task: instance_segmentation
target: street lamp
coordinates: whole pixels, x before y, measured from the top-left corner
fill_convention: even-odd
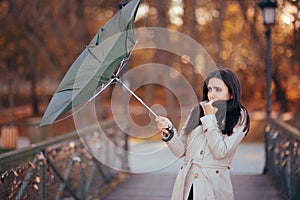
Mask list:
[[[275,22],[275,10],[277,6],[277,4],[276,0],[275,1],[267,0],[262,1],[264,2],[259,3],[259,7],[261,8],[262,13],[265,27],[266,27],[265,35],[266,39],[266,60],[265,58],[266,66],[266,115],[267,125],[266,129],[269,128],[270,124],[269,123],[271,111],[271,97],[272,93],[271,82],[271,33],[271,27]],[[269,130],[265,130],[265,150],[266,156],[265,161],[265,165],[263,173],[267,173],[268,171],[269,160],[268,151],[268,136]]]
[[[271,111],[271,96],[272,92],[271,87],[271,27],[275,22],[275,10],[277,6],[277,1],[265,0],[258,5],[261,9],[263,17],[265,27],[266,27],[265,35],[266,39],[266,89],[266,100],[267,98],[266,112],[267,120],[269,119]]]

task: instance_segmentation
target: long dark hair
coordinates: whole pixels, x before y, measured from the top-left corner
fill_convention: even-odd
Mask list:
[[[250,123],[249,115],[245,107],[240,103],[241,95],[241,89],[240,82],[238,78],[235,73],[231,70],[226,68],[219,68],[208,75],[204,82],[203,88],[203,92],[202,101],[208,101],[208,83],[211,78],[218,78],[224,81],[225,84],[228,88],[231,98],[226,101],[221,100],[213,103],[213,106],[219,108],[216,114],[217,123],[218,121],[218,126],[222,133],[229,136],[233,133],[233,129],[238,122],[241,114],[241,109],[245,110],[246,117],[245,115],[246,125],[244,129],[248,134]],[[190,133],[192,130],[201,124],[200,118],[205,115],[202,106],[199,104],[192,109],[190,117],[188,121],[184,130],[186,134]],[[226,123],[223,125],[224,118]]]

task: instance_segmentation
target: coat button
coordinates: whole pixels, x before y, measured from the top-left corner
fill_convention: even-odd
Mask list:
[[[216,174],[220,173],[219,172],[219,170],[216,170]]]
[[[201,156],[204,152],[202,149],[200,152],[200,154]]]
[[[194,175],[194,178],[198,178],[199,176],[198,172],[197,174],[196,172]]]

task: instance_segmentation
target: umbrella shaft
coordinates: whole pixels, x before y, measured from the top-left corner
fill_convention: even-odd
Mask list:
[[[116,78],[114,79],[118,82],[130,93],[146,108],[154,117],[158,117],[158,116],[145,102],[139,97],[129,88],[128,89],[127,85],[118,78]]]

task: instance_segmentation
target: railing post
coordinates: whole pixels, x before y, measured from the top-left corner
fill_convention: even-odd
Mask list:
[[[265,163],[263,171],[263,174],[267,174],[269,171],[269,162],[270,162],[269,160],[271,156],[270,154],[269,145],[270,145],[269,142],[269,138],[271,127],[271,123],[270,125],[269,120],[267,117],[266,121],[267,120],[265,127],[264,134],[264,139],[265,155]]]
[[[41,163],[40,162],[39,178],[40,176],[39,191],[39,199],[45,200],[46,198],[46,167],[47,163],[45,162]],[[45,154],[45,150],[42,150],[41,152],[44,156]]]
[[[123,156],[123,169],[127,170],[125,171],[130,171],[129,164],[128,151],[129,153],[129,135],[126,133],[129,133],[129,124],[126,125],[124,140],[125,140],[124,147],[125,156],[124,154]]]
[[[298,146],[299,149],[299,147],[298,143],[292,139],[289,148],[289,158],[290,170],[290,174],[288,175],[290,179],[289,181],[290,187],[288,193],[289,191],[289,198],[292,200],[298,200],[299,198],[298,194],[299,192],[295,186],[297,183],[296,176],[293,175],[296,174],[297,174],[297,169],[296,165],[297,165],[296,155],[293,154],[296,153],[297,149],[296,147]],[[298,170],[300,170],[299,168]],[[300,173],[299,171],[298,173]]]
[[[85,172],[83,168],[83,163],[81,162],[83,158],[82,156],[81,159],[81,160],[79,164],[80,164],[80,178],[81,176],[80,183],[80,190],[79,190],[81,194],[80,195],[82,200],[87,198],[85,198],[86,196],[85,191],[85,187],[86,181],[85,181],[86,179]]]

